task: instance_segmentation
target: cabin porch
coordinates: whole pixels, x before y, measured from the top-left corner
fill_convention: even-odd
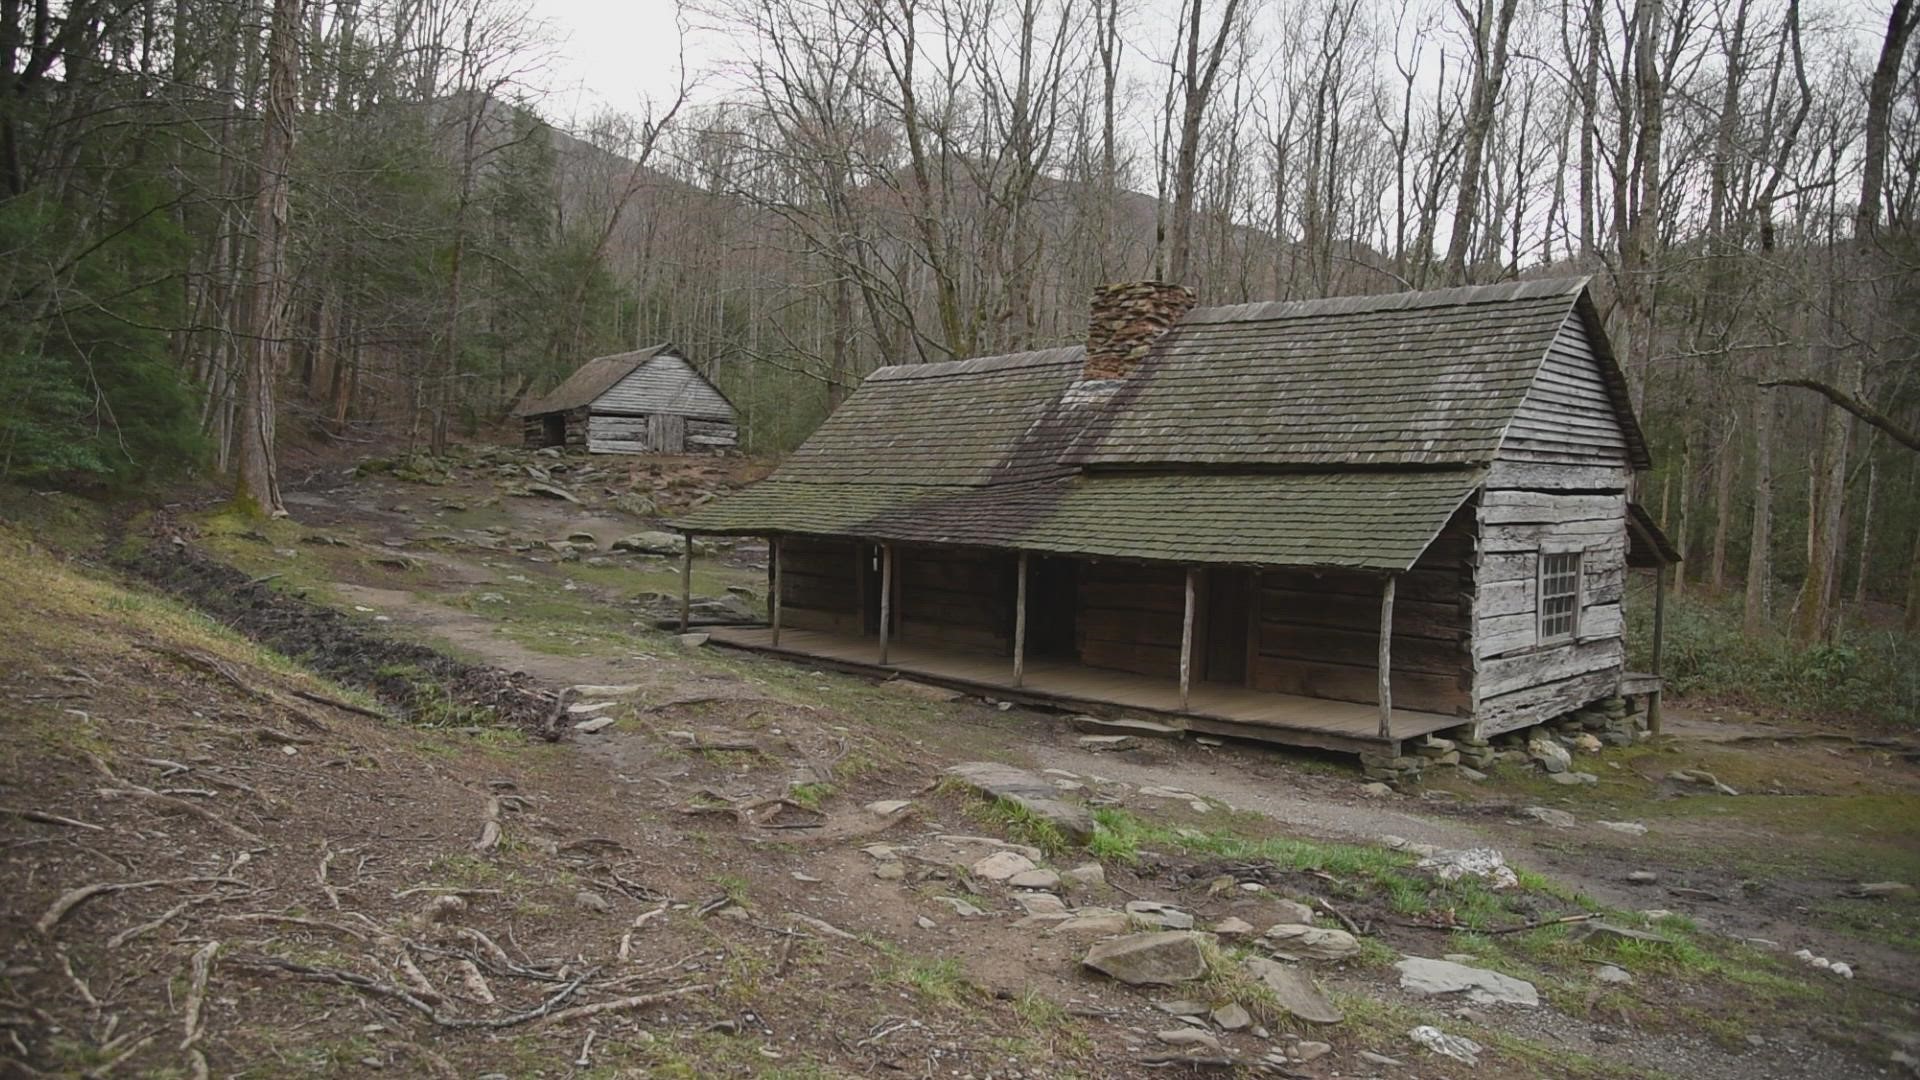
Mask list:
[[[1398,753],[1400,741],[1466,724],[1462,717],[1398,708],[1392,709],[1390,738],[1380,737],[1378,705],[1339,701],[1208,682],[1193,683],[1183,707],[1179,684],[1147,675],[1092,667],[1065,658],[1027,657],[1017,681],[1011,658],[912,640],[891,641],[882,663],[874,636],[829,630],[784,628],[776,638],[771,627],[717,627],[709,629],[711,643],[866,674],[891,674],[1005,700],[1067,708],[1095,714],[1141,714],[1186,730],[1347,752]]]

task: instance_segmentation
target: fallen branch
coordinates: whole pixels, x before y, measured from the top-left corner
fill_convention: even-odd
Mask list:
[[[238,879],[226,876],[204,876],[198,876],[117,883],[95,883],[70,890],[57,898],[35,924],[35,929],[44,934],[49,934],[75,907],[96,896],[129,890],[177,886],[187,884],[245,884]]]
[[[232,962],[252,968],[282,971],[309,981],[334,983],[374,996],[397,1001],[419,1012],[440,1026],[458,1029],[498,1030],[513,1027],[549,1016],[576,993],[597,972],[597,968],[584,971],[547,998],[541,1005],[525,1011],[492,1018],[468,1018],[449,1016],[404,988],[349,971],[315,967],[271,957],[256,957]]]
[[[1340,911],[1324,898],[1314,897],[1313,902],[1316,907],[1338,920],[1349,933],[1357,937],[1361,936],[1362,932],[1358,925],[1349,917]]]
[[[157,1036],[150,1034],[132,1043],[120,1053],[111,1059],[82,1074],[85,1080],[100,1080],[110,1074],[113,1070],[133,1056],[154,1040]]]
[[[105,831],[102,826],[35,809],[0,807],[0,814],[8,814],[39,823],[67,826],[92,831]]]
[[[185,812],[200,818],[245,844],[256,846],[265,843],[261,837],[222,818],[208,809],[188,801],[120,778],[102,758],[90,752],[86,755],[96,769],[119,787],[98,789],[98,794],[105,798],[132,796]]]
[[[266,923],[298,926],[335,932],[363,941],[369,940],[367,935],[351,927],[342,924],[311,918],[270,913],[245,913],[241,914],[221,916],[219,921]]]
[[[272,689],[256,685],[247,681],[233,665],[215,656],[195,650],[182,649],[151,643],[142,643],[141,647],[174,659],[190,667],[215,675],[248,696],[280,708],[308,727],[322,731],[330,730],[327,723],[295,700]]]
[[[204,1033],[202,1012],[214,960],[221,946],[218,940],[208,942],[195,952],[190,962],[191,980],[184,1010],[183,1029],[184,1037],[178,1048],[183,1052],[192,1049]]]
[[[108,949],[115,949],[141,935],[158,928],[176,917],[190,907],[219,898],[213,894],[207,894],[180,902],[154,919],[126,929],[110,938],[107,943]]]
[[[347,712],[378,720],[387,720],[392,719],[379,711],[315,692],[299,688],[293,688],[290,692],[295,696],[311,702]]]
[[[615,999],[609,1001],[563,1009],[546,1016],[540,1026],[546,1027],[616,1011],[629,1011],[650,1006],[658,1003],[709,990],[710,986],[702,983],[669,990]]]

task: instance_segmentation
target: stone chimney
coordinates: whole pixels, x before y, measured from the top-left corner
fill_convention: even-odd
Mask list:
[[[1089,380],[1125,379],[1133,372],[1158,337],[1196,305],[1196,293],[1187,286],[1154,281],[1105,284],[1093,290],[1083,377]]]

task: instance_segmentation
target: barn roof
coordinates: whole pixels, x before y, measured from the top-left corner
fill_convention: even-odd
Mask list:
[[[1587,318],[1584,278],[1387,296],[1195,309],[1166,333],[1130,379],[1084,381],[1082,347],[877,370],[769,479],[696,511],[677,525],[693,532],[801,533],[1191,562],[1407,569],[1481,481],[1554,338],[1571,318]],[[1645,457],[1627,410],[1621,410],[1637,462]],[[1611,384],[1619,374],[1609,355],[1601,357]]]
[[[671,343],[661,344],[629,352],[599,357],[588,361],[547,394],[520,407],[515,414],[521,416],[533,416],[576,409],[590,404],[648,360],[661,353],[674,351]]]

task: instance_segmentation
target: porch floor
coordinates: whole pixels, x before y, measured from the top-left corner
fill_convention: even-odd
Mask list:
[[[777,649],[769,628],[732,626],[707,628],[712,643],[783,657],[803,658],[865,673],[899,673],[926,682],[976,692],[990,692],[997,698],[1078,708],[1093,713],[1119,711],[1153,714],[1163,721],[1189,730],[1341,751],[1397,752],[1400,741],[1468,723],[1466,718],[1395,708],[1391,718],[1391,739],[1382,740],[1378,733],[1379,713],[1376,706],[1197,682],[1192,685],[1188,709],[1181,709],[1177,682],[1135,674],[1087,667],[1064,660],[1029,658],[1022,687],[1014,688],[1010,659],[901,641],[890,642],[888,664],[878,664],[875,638],[823,631],[783,628]]]

